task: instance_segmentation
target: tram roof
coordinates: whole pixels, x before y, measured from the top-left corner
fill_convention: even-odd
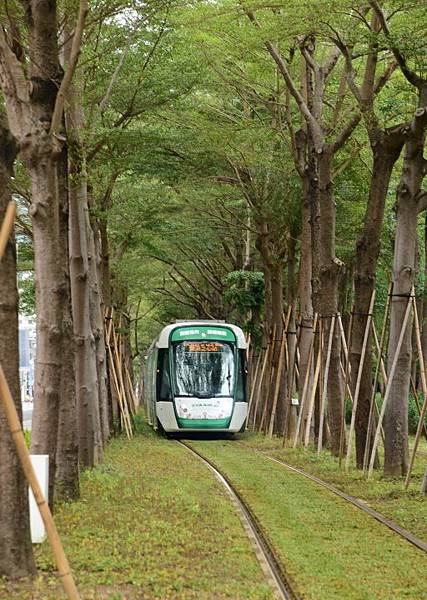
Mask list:
[[[169,345],[170,336],[173,330],[184,327],[205,326],[225,327],[232,330],[237,340],[237,347],[241,349],[246,349],[246,340],[243,332],[241,328],[235,325],[227,323],[223,321],[207,320],[197,320],[189,321],[181,321],[165,326],[160,333],[156,343],[156,346],[160,348],[167,348]]]

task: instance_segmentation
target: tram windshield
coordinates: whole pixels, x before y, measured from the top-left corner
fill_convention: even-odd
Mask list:
[[[226,396],[232,396],[234,388],[235,366],[233,347],[229,343],[206,341],[184,341],[175,344],[173,354],[174,358],[176,395],[181,396],[189,396],[203,398],[208,398]]]

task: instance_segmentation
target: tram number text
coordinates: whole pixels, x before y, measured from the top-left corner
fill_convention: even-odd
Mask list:
[[[185,342],[185,350],[188,352],[221,352],[224,344],[212,342]]]

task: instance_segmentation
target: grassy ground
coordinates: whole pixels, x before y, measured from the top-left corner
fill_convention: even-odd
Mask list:
[[[425,440],[421,441],[414,468],[410,486],[407,493],[404,489],[404,479],[399,477],[393,478],[383,478],[380,472],[374,473],[372,480],[368,481],[359,470],[351,466],[347,474],[344,468],[340,468],[338,460],[325,451],[318,456],[313,448],[303,449],[282,448],[282,442],[277,438],[271,439],[260,435],[246,434],[240,438],[246,444],[253,448],[267,453],[292,464],[331,483],[345,492],[365,501],[373,508],[392,519],[397,523],[408,529],[418,537],[427,542],[427,498],[421,496],[419,492],[424,471],[427,465],[427,444]]]
[[[118,439],[111,441],[104,465],[83,474],[81,501],[59,506],[54,516],[83,599],[133,600],[154,599],[269,599],[273,597],[233,507],[219,484],[204,466],[186,450],[175,443],[146,432],[132,441]],[[40,576],[36,582],[23,582],[13,587],[0,581],[0,598],[10,600],[57,600],[63,596],[56,577],[48,544],[44,543],[36,552]]]
[[[191,441],[194,446],[215,462],[232,480],[250,504],[280,555],[289,572],[307,600],[393,600],[407,598],[418,600],[427,599],[427,590],[425,586],[425,575],[427,571],[427,556],[354,507],[304,478],[289,472],[257,453],[251,453],[241,444],[237,444],[232,441]],[[246,443],[261,446],[263,441],[246,436]]]

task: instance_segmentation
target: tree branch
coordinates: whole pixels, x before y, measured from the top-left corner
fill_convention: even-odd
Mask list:
[[[58,131],[62,118],[66,96],[76,68],[80,51],[85,21],[88,11],[88,0],[80,0],[78,16],[71,49],[70,58],[66,71],[57,94],[51,123],[50,133],[54,135]]]
[[[320,70],[324,80],[325,82],[333,70],[335,66],[338,61],[340,54],[339,48],[334,48],[331,52],[329,56],[326,60],[323,66],[320,67]]]
[[[379,93],[388,81],[395,70],[397,66],[397,62],[394,60],[389,63],[384,72],[378,79],[374,85],[373,91],[375,96]]]
[[[0,25],[0,84],[6,97],[13,101],[6,103],[9,119],[9,125],[12,133],[15,137],[19,137],[20,127],[24,119],[22,106],[29,104],[29,91],[23,66],[9,46],[6,39],[4,30]],[[11,118],[12,111],[14,118]]]
[[[410,69],[404,56],[391,39],[390,31],[385,14],[384,13],[377,0],[369,0],[370,5],[376,14],[380,23],[382,29],[389,43],[390,47],[403,74],[410,83],[419,89],[426,85],[426,80],[419,76],[411,69]]]
[[[342,147],[349,138],[361,119],[361,113],[359,112],[352,116],[340,133],[335,140],[335,141],[329,144],[329,149],[333,154],[342,148]]]
[[[313,116],[304,99],[295,85],[282,56],[274,44],[267,40],[264,43],[268,51],[276,63],[279,70],[291,94],[294,98],[312,133],[313,140],[316,150],[319,151],[322,149],[323,141],[323,135],[318,123]],[[243,9],[245,13],[253,24],[260,29],[260,25],[253,12],[246,8]]]
[[[418,213],[420,213],[427,209],[427,191],[421,191],[417,198],[417,209]]]

